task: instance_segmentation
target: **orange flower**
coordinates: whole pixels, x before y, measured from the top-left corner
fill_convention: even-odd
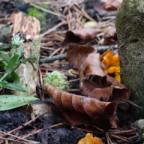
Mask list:
[[[101,139],[97,137],[93,137],[93,135],[89,133],[87,133],[85,137],[79,140],[78,144],[103,144],[102,140]]]
[[[111,75],[114,75],[115,79],[120,82],[120,65],[119,58],[118,54],[113,54],[112,50],[109,50],[107,51],[101,55],[102,67],[105,72]]]

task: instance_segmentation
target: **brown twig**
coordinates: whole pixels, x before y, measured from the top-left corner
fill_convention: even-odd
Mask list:
[[[34,130],[28,134],[23,136],[22,138],[27,138],[40,132],[46,129],[54,128],[67,124],[65,123],[58,123],[53,125],[52,125],[47,128],[37,129],[39,130]]]
[[[51,52],[50,57],[52,57],[53,56],[61,50],[61,48],[56,49],[52,54]]]
[[[52,11],[46,9],[40,6],[33,3],[29,3],[30,5],[38,9],[47,13],[49,13],[53,15],[57,15],[55,16],[61,17],[65,19],[65,16],[60,14],[61,13],[56,13]],[[29,1],[25,0],[23,1],[27,2]]]
[[[130,135],[135,134],[135,130],[131,129],[130,130],[116,131],[109,131],[109,134],[112,135]]]
[[[122,137],[117,135],[109,135],[115,138],[119,139],[124,142],[128,142],[128,139],[126,137]]]
[[[27,140],[17,136],[4,132],[0,131],[0,134],[5,135],[7,135],[22,141],[26,143],[24,144],[30,144],[31,141]]]
[[[2,136],[4,136],[8,135],[21,129],[24,128],[24,127],[29,125],[37,119],[42,116],[43,115],[39,116],[35,117],[36,118],[29,121],[18,127],[6,133],[4,133],[6,134]]]
[[[113,143],[110,138],[109,135],[108,131],[106,134],[107,143],[109,144],[113,144]]]
[[[21,142],[21,141],[8,138],[0,137],[0,140],[12,142],[15,142],[19,144],[27,144],[25,142]],[[0,144],[3,144],[3,142],[0,142]]]
[[[50,33],[54,31],[58,28],[68,23],[64,21],[63,21],[61,22],[60,23],[56,25],[52,28],[40,35],[41,37],[45,37],[44,36],[49,34]]]
[[[41,58],[40,63],[46,63],[51,62],[57,60],[61,60],[66,58],[66,54],[59,54],[61,55],[51,56],[53,57],[48,57],[44,59],[42,59]]]

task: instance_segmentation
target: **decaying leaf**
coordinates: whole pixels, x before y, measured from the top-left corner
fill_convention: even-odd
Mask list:
[[[92,53],[90,53],[87,57],[85,63],[85,69],[84,69],[86,76],[89,75],[94,75],[101,76],[101,77],[105,76],[105,72],[103,71],[101,66],[100,55],[98,53],[94,52]]]
[[[126,86],[122,84],[114,79],[114,78],[107,75],[106,77],[107,83],[108,83],[113,86],[113,90],[112,95],[110,101],[113,101],[124,102],[128,100],[130,95],[130,90],[125,87]]]
[[[101,60],[103,64],[103,70],[109,74],[112,75],[114,75],[115,79],[120,82],[120,65],[119,58],[118,54],[115,54],[111,51],[113,50],[109,50],[107,51],[103,54],[101,56]]]
[[[78,68],[79,64],[78,66],[79,60],[81,64],[84,63],[84,62],[86,58],[90,53],[94,52],[94,48],[90,47],[91,46],[76,45],[72,44],[74,45],[70,45],[68,50],[67,53],[67,58],[71,66],[75,67],[73,68]]]
[[[111,124],[111,121],[113,116],[116,109],[117,104],[114,102],[102,102],[94,98],[85,97],[80,95],[71,94],[63,91],[58,90],[50,85],[49,84],[45,84],[45,87],[48,93],[49,94],[53,97],[55,104],[62,112],[66,118],[70,123],[70,124],[74,125],[75,123],[72,122],[71,119],[79,119],[79,121],[83,123],[84,122],[98,124],[103,127],[104,125],[108,125],[106,127]],[[72,113],[74,113],[74,117],[73,117]],[[85,116],[85,119],[83,119],[83,116]]]
[[[101,139],[97,137],[93,137],[93,135],[89,133],[87,133],[85,137],[79,140],[78,144],[103,144],[102,140]]]
[[[105,7],[104,5],[105,10],[116,10],[121,6],[122,0],[106,0]]]
[[[80,29],[71,31],[67,31],[66,34],[65,38],[63,42],[64,44],[77,43],[83,43],[87,42],[91,40],[94,40],[95,39],[97,34],[98,34],[98,30],[97,30],[93,28],[83,28],[85,29]]]
[[[95,88],[92,92],[92,97],[93,97],[101,101],[109,102],[107,101],[109,101],[111,96],[112,96],[113,87],[111,86],[109,87],[99,88]]]

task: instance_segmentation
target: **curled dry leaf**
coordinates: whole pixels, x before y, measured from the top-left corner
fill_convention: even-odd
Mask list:
[[[78,144],[103,144],[102,140],[101,139],[97,137],[93,137],[93,135],[89,133],[87,133],[85,137],[79,140]]]
[[[66,115],[67,120],[73,125],[71,119],[79,119],[82,123],[86,121],[87,123],[91,123],[98,124],[103,127],[105,124],[106,126],[107,127],[110,123],[111,125],[111,121],[114,121],[113,118],[112,118],[116,109],[117,104],[114,102],[102,102],[94,98],[85,97],[80,95],[77,95],[69,93],[55,89],[55,88],[48,84],[45,84],[45,87],[48,93],[49,94],[53,97],[55,105],[63,112],[65,113],[64,116]],[[72,112],[73,113],[75,113],[73,118]],[[85,118],[83,117],[84,115],[85,117]],[[79,118],[76,117],[78,116]],[[67,115],[66,113],[67,111]]]
[[[92,92],[92,97],[93,97],[101,101],[109,102],[107,101],[109,101],[112,94],[113,88],[111,85],[110,87],[100,88],[95,88]]]
[[[113,90],[112,95],[110,101],[112,101],[125,102],[129,100],[130,94],[130,90],[125,87],[126,86],[117,81],[112,77],[108,76],[106,76],[107,80],[107,84],[108,83],[113,86]]]
[[[122,0],[106,0],[106,2],[104,8],[106,10],[113,10],[111,11],[116,10],[121,6]]]
[[[101,66],[100,55],[98,53],[94,52],[92,53],[90,53],[86,59],[85,64],[85,69],[84,69],[86,76],[90,75],[94,75],[101,76],[101,77],[105,76],[105,72],[103,71]]]
[[[71,31],[67,31],[65,37],[64,42],[63,40],[63,44],[78,43],[85,43],[95,39],[97,34],[98,34],[99,31],[93,28],[83,28],[85,29],[80,29]]]
[[[130,91],[123,85],[117,81],[113,78],[109,76],[107,76],[103,78],[97,78],[96,80],[96,78],[92,80],[85,80],[83,83],[82,88],[83,94],[89,97],[93,97],[101,101],[117,101],[119,103],[128,101],[130,95]],[[102,82],[100,84],[100,81],[104,81]]]
[[[67,58],[71,66],[75,67],[73,68],[78,68],[79,66],[78,62],[79,63],[82,63],[80,64],[84,63],[84,62],[86,58],[90,53],[94,52],[94,48],[93,48],[89,46],[76,45],[72,44],[74,45],[69,45],[69,48],[67,52]]]

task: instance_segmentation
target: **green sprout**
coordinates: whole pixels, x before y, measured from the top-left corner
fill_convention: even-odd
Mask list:
[[[44,83],[48,83],[54,87],[60,90],[66,90],[67,89],[69,84],[67,80],[67,77],[62,73],[58,71],[54,71],[50,73],[46,73],[46,74],[44,78]]]
[[[20,44],[24,42],[24,38],[22,37],[21,33],[18,33],[12,37],[11,43],[13,47],[17,48]]]

